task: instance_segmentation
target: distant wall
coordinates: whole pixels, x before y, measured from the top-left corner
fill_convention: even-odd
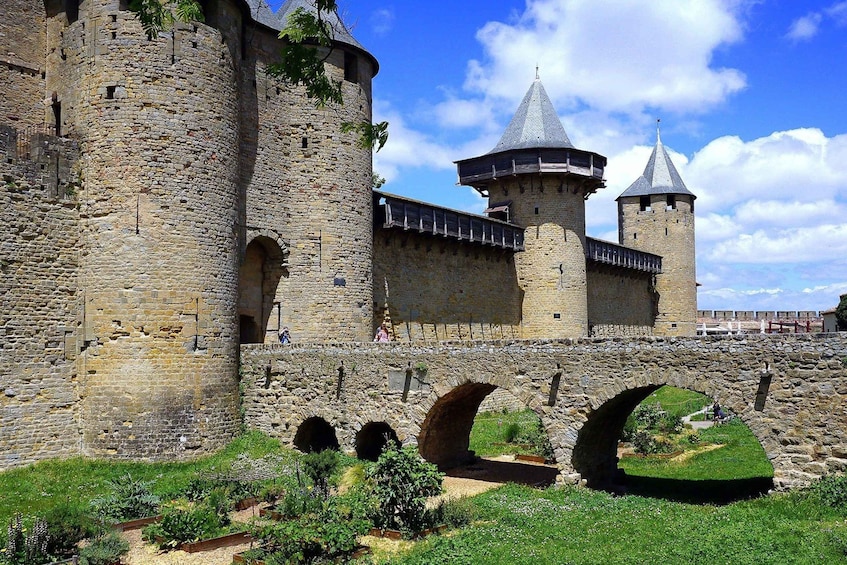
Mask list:
[[[592,336],[652,335],[656,298],[652,290],[650,273],[642,274],[590,264],[587,272],[589,325]]]
[[[481,246],[474,246],[444,239],[393,230],[378,229],[374,236],[374,329],[383,321],[387,287],[389,309],[395,340],[407,342],[427,342],[439,340],[495,339],[520,337],[522,293],[518,286],[512,253]]]

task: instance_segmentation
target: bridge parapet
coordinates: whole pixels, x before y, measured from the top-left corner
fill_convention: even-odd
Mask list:
[[[468,414],[471,420],[484,396],[496,388],[505,389],[540,416],[550,438],[562,479],[599,484],[612,478],[616,464],[615,450],[623,423],[634,406],[658,387],[666,384],[705,393],[736,413],[754,432],[774,467],[777,488],[800,486],[825,473],[847,471],[847,339],[847,333],[686,337],[592,338],[553,340],[500,340],[481,342],[444,342],[423,346],[365,343],[329,345],[251,345],[242,347],[246,423],[292,444],[301,422],[317,416],[333,426],[342,449],[354,451],[359,432],[369,423],[386,423],[404,443],[417,444],[430,457],[445,465],[467,459]],[[439,434],[437,426],[450,427]]]

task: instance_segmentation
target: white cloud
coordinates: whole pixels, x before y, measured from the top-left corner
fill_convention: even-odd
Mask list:
[[[826,11],[827,15],[831,17],[836,21],[836,25],[843,26],[847,25],[847,2],[839,2],[829,7]]]
[[[820,25],[822,20],[822,14],[814,12],[808,14],[793,21],[786,35],[787,38],[793,41],[808,41],[818,34]]]
[[[375,34],[380,36],[385,35],[393,28],[395,17],[393,9],[383,8],[373,11],[369,18],[369,23]]]
[[[758,230],[752,233],[739,233],[713,245],[708,254],[709,260],[733,263],[762,263],[821,264],[847,257],[847,223],[838,225],[830,224],[808,227],[796,227],[772,231]]]
[[[476,35],[486,51],[485,62],[474,60],[469,63],[466,86],[469,90],[514,101],[522,94],[515,91],[515,81],[529,84],[538,62],[545,85],[557,101],[573,108],[584,105],[603,110],[637,113],[648,107],[657,107],[678,111],[703,112],[745,86],[745,76],[737,69],[716,68],[711,65],[713,52],[720,47],[742,39],[737,3],[714,0],[655,0],[648,3],[636,0],[528,0],[526,10],[514,23],[488,22]]]

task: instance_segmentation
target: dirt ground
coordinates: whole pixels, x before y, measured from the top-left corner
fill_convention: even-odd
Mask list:
[[[502,456],[495,458],[483,459],[473,464],[448,471],[444,481],[445,493],[432,501],[434,505],[441,498],[456,498],[475,495],[497,487],[508,481],[542,487],[554,484],[558,471],[554,466],[525,462],[515,462],[513,456]],[[144,543],[141,538],[141,529],[122,533],[130,543],[130,551],[122,560],[123,565],[231,565],[233,554],[250,549],[249,543],[204,552],[192,553],[181,551],[161,552],[153,545]],[[233,520],[246,522],[259,512],[255,507],[237,513]],[[381,541],[373,537],[372,543],[410,543]],[[363,542],[368,543],[369,538]]]

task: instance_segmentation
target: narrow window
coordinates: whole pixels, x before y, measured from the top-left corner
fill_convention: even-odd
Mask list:
[[[666,202],[666,209],[671,210],[676,209],[676,199],[675,195],[667,195]]]
[[[633,233],[633,238],[634,240],[637,239],[637,233]]]
[[[114,99],[115,95],[116,86],[107,86],[106,89],[106,99]]]
[[[61,137],[62,133],[61,128],[61,104],[58,100],[54,100],[52,104],[53,116],[54,114],[55,130],[56,136]]]
[[[308,148],[308,138],[306,137],[302,137],[301,142],[301,146],[303,149]]]
[[[534,209],[534,214],[537,215],[539,214],[539,208],[537,205]]]
[[[358,83],[358,59],[354,53],[344,52],[344,77],[347,82]]]
[[[665,230],[665,234],[667,237],[668,233],[668,229],[666,226]]]
[[[111,39],[114,40],[117,38],[117,32],[111,32]]]
[[[651,211],[651,207],[650,204],[651,204],[649,196],[641,196],[640,199],[640,211],[644,212],[645,211]]]
[[[73,23],[77,21],[79,16],[79,0],[66,0],[65,5],[65,11],[67,19],[69,24]]]

